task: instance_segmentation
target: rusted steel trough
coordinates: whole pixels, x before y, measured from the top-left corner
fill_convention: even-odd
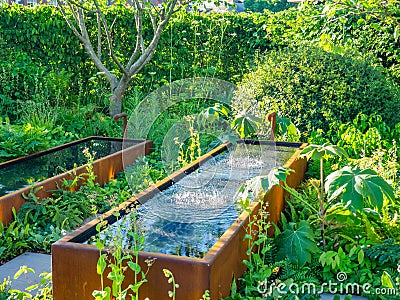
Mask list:
[[[40,188],[37,192],[36,195],[42,198],[49,197],[51,194],[47,191],[56,190],[57,184],[60,186],[64,179],[73,179],[74,175],[69,171],[64,170],[59,174],[49,178],[45,179],[33,184],[8,193],[0,197],[0,221],[6,225],[13,221],[13,216],[12,209],[18,210],[25,201],[23,194],[27,195],[33,187],[35,189]],[[101,142],[108,141],[111,148],[117,144],[122,145],[123,139],[119,138],[109,138],[92,136],[43,151],[24,157],[12,160],[4,163],[0,163],[0,172],[4,170],[22,163],[29,168],[29,162],[34,159],[41,158],[46,159],[46,155],[51,155],[72,147],[91,141],[97,141]],[[123,170],[122,147],[120,145],[120,150],[116,149],[108,153],[112,153],[93,161],[93,171],[96,175],[96,181],[101,185],[113,178],[117,174]],[[124,160],[128,163],[134,163],[138,156],[143,156],[151,152],[152,142],[143,140],[131,140],[132,146],[125,148]],[[74,169],[73,172],[78,175],[86,172],[86,163]]]
[[[211,299],[218,299],[229,295],[233,278],[240,278],[246,269],[242,261],[247,258],[248,241],[243,240],[248,230],[249,219],[257,215],[261,207],[260,202],[252,202],[250,206],[250,212],[243,212],[239,216],[202,258],[196,258],[150,252],[139,252],[139,263],[146,269],[145,259],[155,258],[155,262],[151,267],[146,277],[148,281],[140,287],[140,299],[169,299],[168,292],[171,287],[164,275],[163,269],[167,269],[172,272],[179,287],[176,291],[176,299],[185,300],[201,299],[205,291],[209,289]],[[197,168],[201,164],[226,150],[228,144],[224,144],[203,156],[184,168],[177,171],[170,176],[125,202],[118,207],[106,213],[100,218],[92,221],[52,245],[53,294],[55,300],[65,300],[76,299],[85,300],[93,299],[92,292],[101,288],[100,276],[96,272],[96,266],[99,255],[99,251],[95,246],[83,243],[96,233],[96,225],[103,220],[107,220],[110,225],[117,220],[113,213],[118,212],[122,215],[128,212],[137,201],[144,203],[156,194],[172,185]],[[296,171],[290,174],[287,181],[290,187],[296,187],[303,179],[306,169],[307,163],[305,159],[299,159],[299,154],[306,144],[294,143],[275,143],[279,145],[298,148],[284,166]],[[275,186],[266,194],[265,199],[270,216],[270,221],[277,222],[284,205],[284,192],[281,187]],[[134,282],[134,273],[127,269],[124,285]],[[243,141],[247,143],[272,143],[265,141]],[[106,278],[104,286],[110,286],[110,282]],[[104,253],[108,253],[106,249]]]

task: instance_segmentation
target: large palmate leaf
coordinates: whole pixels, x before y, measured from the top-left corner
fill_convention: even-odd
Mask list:
[[[332,201],[341,195],[343,202],[356,210],[362,210],[367,204],[371,207],[381,209],[383,205],[385,195],[391,202],[395,199],[393,188],[381,177],[374,171],[369,169],[362,170],[358,167],[351,168],[347,166],[332,173],[326,178],[325,189],[328,195],[328,201]]]
[[[318,249],[315,242],[314,237],[313,231],[311,229],[310,225],[307,221],[303,220],[298,223],[289,223],[287,228],[276,238],[276,242],[279,249],[277,254],[277,258],[280,259],[288,258],[292,262],[297,264],[300,266],[304,266],[306,263],[311,261],[311,254],[316,252]]]
[[[304,157],[305,155],[308,159],[312,159],[319,160],[324,157],[328,155],[342,157],[348,157],[348,155],[346,151],[340,147],[339,146],[328,143],[323,143],[325,144],[321,145],[312,144],[308,146],[300,153],[300,157]]]
[[[244,113],[237,115],[233,121],[232,122],[232,128],[235,129],[242,139],[243,138],[250,137],[258,132],[257,131],[257,130],[262,121],[261,119],[257,117],[247,113]]]

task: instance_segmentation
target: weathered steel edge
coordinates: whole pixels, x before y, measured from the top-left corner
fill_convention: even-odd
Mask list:
[[[44,187],[36,193],[40,198],[48,197],[51,195],[47,191],[56,189],[58,184],[62,183],[63,179],[72,179],[71,171],[68,171],[37,183],[31,186],[23,188],[8,194],[0,197],[0,221],[7,226],[13,219],[12,207],[16,209],[16,213],[25,201],[23,195],[28,194],[31,190],[40,187]],[[150,153],[152,148],[152,141],[146,140],[142,140],[141,142],[125,149],[98,159],[93,162],[93,170],[96,175],[96,181],[102,185],[116,174],[123,170],[122,153],[131,154],[131,159],[135,159],[140,155],[145,155]],[[56,151],[55,148],[59,150],[78,143],[95,138],[116,141],[123,141],[123,139],[117,138],[95,137],[89,137],[44,151],[40,154],[35,154],[31,156],[18,159],[19,161],[29,159]],[[78,175],[83,173],[86,171],[87,163],[73,170]]]
[[[90,136],[74,141],[70,142],[44,150],[25,156],[20,157],[3,162],[0,162],[0,169],[6,166],[14,164],[23,161],[25,161],[51,153],[55,152],[56,151],[61,150],[92,139],[115,141],[123,142],[125,140],[122,138],[111,137],[95,136]],[[133,139],[127,139],[129,140],[124,139],[127,141],[137,142],[139,143],[144,141],[145,140]]]
[[[254,202],[250,206],[251,213],[243,212],[227,231],[223,234],[219,240],[202,259],[196,258],[181,257],[156,253],[144,252],[139,252],[139,258],[143,268],[145,259],[154,258],[163,263],[162,268],[167,266],[174,271],[177,262],[181,267],[174,274],[177,278],[181,277],[185,278],[185,269],[195,269],[200,277],[195,277],[198,282],[194,287],[192,279],[180,284],[184,289],[178,289],[179,299],[194,299],[200,297],[206,289],[211,290],[211,299],[215,299],[229,295],[230,287],[233,277],[238,278],[246,271],[242,261],[246,256],[247,245],[243,239],[248,223],[249,217],[257,214],[262,205],[258,202]],[[55,262],[55,256],[61,257],[65,255],[63,248],[67,251],[67,249],[84,250],[89,251],[95,256],[91,258],[93,264],[90,266],[94,269],[99,255],[98,251],[94,246],[71,243],[71,235],[54,244],[52,249],[54,253],[60,253],[53,256],[53,269],[60,269],[60,273],[70,272]],[[306,145],[306,144],[297,143],[289,145],[286,143],[278,143],[287,146],[295,145],[300,147],[284,166],[299,171],[291,174],[288,179],[288,184],[293,187],[297,186],[303,179],[307,164],[305,159],[297,159],[299,154]],[[280,211],[276,215],[278,216],[278,220],[284,204],[284,193],[281,187],[274,187],[266,196],[266,201],[271,202],[277,202]],[[169,298],[150,288],[148,290],[144,284],[142,294],[148,296],[150,294],[158,299]],[[159,278],[163,278],[160,265],[154,264],[151,269],[148,275],[155,275]],[[179,170],[163,181],[158,183],[161,186],[167,182],[171,177],[176,178],[184,176],[185,171]],[[67,298],[63,298],[61,293],[67,289],[62,287],[53,293],[56,295],[60,295],[60,299],[66,299],[72,295],[68,294]],[[159,287],[161,291],[170,288],[161,281]],[[85,226],[88,228],[95,226],[99,222],[95,220]],[[194,167],[199,164],[199,161],[195,161],[185,169],[186,170]],[[138,194],[137,198],[130,200],[130,204],[124,206],[129,206],[141,197]],[[82,228],[72,236],[80,235],[86,229]],[[233,249],[228,249],[228,244],[231,248],[233,239],[236,245]],[[88,291],[84,289],[80,296],[85,295]],[[222,150],[215,149],[214,156]],[[62,280],[54,278],[56,282],[60,281],[60,286]],[[226,144],[219,147],[226,148]],[[214,155],[209,154],[208,159]],[[267,209],[271,209],[271,204]]]

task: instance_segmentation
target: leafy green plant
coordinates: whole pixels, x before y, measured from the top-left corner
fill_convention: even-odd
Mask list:
[[[75,193],[70,191],[83,181],[85,189],[93,189],[96,185],[95,180],[96,176],[93,171],[93,162],[95,157],[95,153],[90,153],[87,147],[82,151],[87,159],[86,172],[75,177],[71,180],[65,180],[63,184],[68,188],[68,190],[60,189],[53,191],[52,197],[42,199],[36,196],[37,190],[31,190],[27,196],[24,196],[28,201],[22,205],[18,213],[19,219],[27,219],[30,223],[47,231],[51,226],[69,231],[81,225],[84,220],[92,214],[97,213],[97,209],[96,204],[91,197],[81,197],[82,191]]]
[[[284,221],[283,229],[275,228],[275,233],[277,237],[273,239],[267,236],[271,225],[267,220],[268,214],[265,210],[267,203],[263,203],[265,193],[273,186],[279,184],[280,180],[284,180],[290,171],[283,168],[275,168],[266,176],[259,176],[251,179],[239,189],[236,199],[237,199],[239,208],[246,210],[250,202],[256,199],[261,202],[261,209],[258,215],[249,220],[248,230],[245,238],[248,242],[248,247],[247,254],[249,258],[243,261],[248,270],[243,277],[238,280],[242,283],[238,288],[234,279],[231,290],[231,296],[227,299],[248,299],[261,296],[266,297],[266,295],[271,296],[268,291],[263,288],[264,283],[272,284],[276,279],[278,284],[282,280],[288,280],[293,282],[293,278],[307,282],[310,280],[315,281],[314,275],[305,264],[310,263],[312,254],[318,252],[310,224],[306,221],[301,221],[298,223]]]
[[[388,265],[395,268],[399,262],[400,256],[400,244],[396,243],[394,239],[385,239],[382,243],[373,245],[365,249],[365,255],[371,259],[377,261],[381,265]]]
[[[395,199],[393,188],[381,177],[374,171],[369,169],[361,170],[357,167],[353,168],[347,166],[332,173],[326,178],[325,189],[328,193],[328,201],[332,201],[340,195],[342,200],[354,210],[360,211],[365,207],[370,207],[379,211],[383,208],[385,197],[390,201],[394,201]],[[365,204],[367,201],[368,205]]]
[[[0,284],[0,299],[4,300],[9,299],[37,300],[49,300],[53,299],[52,294],[52,273],[44,273],[40,274],[40,282],[31,286],[27,287],[24,291],[21,291],[16,289],[12,289],[12,283],[9,278],[4,280],[2,284]],[[36,273],[33,269],[25,266],[21,266],[19,270],[14,274],[13,279],[18,279],[21,275],[29,273]]]
[[[345,253],[341,247],[339,247],[338,251],[327,251],[322,253],[319,259],[323,267],[327,270],[331,269],[336,272],[344,272],[347,274],[353,273],[353,269],[357,266],[357,263],[362,265],[364,258],[364,251],[359,247],[353,246],[348,254]],[[356,262],[351,262],[353,255],[357,256],[356,257]]]
[[[92,294],[96,300],[109,300],[114,298],[117,299],[125,299],[129,296],[133,299],[139,299],[139,292],[140,286],[146,282],[146,275],[154,261],[150,259],[146,261],[147,265],[147,270],[143,270],[139,263],[139,251],[143,249],[145,240],[144,239],[144,235],[137,231],[136,224],[133,229],[127,233],[132,237],[132,243],[130,251],[128,252],[123,249],[122,242],[121,229],[119,226],[116,233],[113,237],[112,246],[107,248],[110,253],[109,257],[107,253],[102,253],[105,248],[105,242],[99,237],[96,238],[96,246],[99,250],[100,253],[97,265],[97,272],[100,276],[101,280],[101,290],[95,290]],[[125,278],[125,272],[127,267],[134,272],[134,282],[130,284],[124,289],[122,289],[122,285]],[[112,282],[111,288],[110,286],[104,286],[104,278],[105,274]],[[104,223],[99,223],[96,228],[99,233]],[[174,282],[174,291],[176,287]]]
[[[200,157],[202,152],[200,142],[200,136],[198,132],[194,127],[195,117],[193,116],[186,116],[185,119],[187,121],[189,128],[189,133],[188,144],[185,148],[185,143],[179,141],[179,137],[174,137],[174,141],[179,147],[178,162],[181,166],[185,166],[192,162],[199,157]]]
[[[326,244],[325,237],[325,224],[326,210],[324,206],[325,201],[324,188],[324,172],[324,161],[330,156],[347,157],[347,153],[341,148],[335,145],[329,144],[328,143],[321,145],[317,145],[313,144],[308,146],[300,153],[300,157],[306,157],[309,159],[319,160],[320,166],[320,180],[319,184],[315,183],[315,187],[317,191],[320,205],[319,210],[319,216],[321,223],[321,232],[324,249]]]
[[[81,201],[85,199],[67,196],[71,193],[60,190],[51,197],[43,199],[40,198],[35,195],[35,191],[31,191],[26,198],[27,202],[24,203],[18,212],[18,218],[22,220],[26,219],[29,223],[43,230],[48,231],[51,226],[69,231],[81,225],[84,219],[91,215],[92,209],[89,200]]]
[[[294,142],[299,140],[300,134],[296,127],[289,118],[280,117],[275,114],[276,118],[276,124],[273,125],[272,122],[267,121],[270,114],[265,115],[265,118],[256,117],[256,116],[244,110],[244,111],[238,113],[232,118],[231,125],[232,129],[236,130],[237,134],[242,138],[264,138],[271,139],[272,135],[274,140],[286,141],[290,141]],[[273,126],[276,126],[275,130],[276,132],[272,133]]]
[[[279,249],[277,254],[277,258],[280,259],[288,258],[292,262],[300,266],[304,266],[306,263],[311,261],[312,254],[317,252],[316,241],[315,243],[314,235],[309,223],[303,220],[298,223],[290,222],[284,226],[282,233],[277,229],[276,236],[276,243]]]
[[[2,238],[0,240],[0,250],[1,262],[5,261],[11,257],[14,257],[18,255],[23,253],[27,249],[29,249],[30,230],[30,226],[18,221],[14,221],[7,226],[0,222],[0,233]],[[13,209],[14,219],[16,216],[15,209]]]
[[[49,300],[53,299],[52,294],[52,274],[45,272],[40,274],[41,279],[39,283],[33,285],[28,287],[23,291],[12,289],[8,291],[11,299],[42,300]],[[19,270],[14,274],[14,279],[18,279],[22,275],[28,273],[36,273],[33,269],[25,266],[21,266]],[[35,294],[32,293],[35,292]]]
[[[341,147],[346,150],[350,157],[357,159],[372,156],[374,152],[392,148],[393,144],[399,142],[400,125],[398,123],[393,127],[388,126],[380,115],[376,114],[367,115],[360,113],[350,122],[343,123],[336,121],[329,124],[329,129],[323,137],[321,132],[317,132],[309,138],[309,143],[323,143],[329,141]]]
[[[168,297],[173,299],[174,300],[176,299],[176,289],[179,288],[179,284],[176,283],[173,274],[170,270],[166,269],[163,269],[164,276],[168,279],[168,283],[172,284],[172,290],[170,291],[168,291]]]
[[[55,127],[50,130],[45,127],[33,127],[30,123],[23,125],[11,125],[8,118],[5,118],[5,122],[0,122],[0,161],[3,161],[22,156],[25,156],[57,145],[66,141],[62,127]]]
[[[259,127],[262,122],[261,118],[256,117],[253,115],[246,112],[242,112],[242,113],[237,114],[232,122],[232,129],[235,129],[241,138],[248,138],[253,137],[257,134],[258,130]]]
[[[6,278],[4,278],[2,283],[0,283],[0,299],[3,300],[7,300],[9,294],[9,290],[11,287],[10,277]]]

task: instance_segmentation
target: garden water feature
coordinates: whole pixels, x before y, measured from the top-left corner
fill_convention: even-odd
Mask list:
[[[265,160],[254,159],[250,154],[243,161],[238,152],[230,151],[230,144],[226,143],[211,151],[108,212],[84,225],[52,245],[52,258],[53,292],[55,299],[62,300],[76,299],[87,300],[92,299],[92,291],[101,289],[101,280],[96,271],[97,262],[100,254],[98,249],[89,240],[98,234],[96,227],[104,225],[102,234],[114,239],[116,230],[126,230],[134,225],[145,231],[147,240],[144,251],[138,251],[138,263],[146,270],[146,260],[155,259],[146,276],[147,282],[140,287],[140,299],[166,299],[171,287],[164,275],[164,269],[170,270],[180,287],[176,291],[176,299],[200,299],[206,290],[209,290],[211,299],[218,299],[229,295],[233,278],[240,278],[246,270],[243,260],[247,259],[248,241],[244,239],[245,235],[254,233],[249,228],[249,220],[257,218],[261,209],[267,209],[270,222],[278,222],[283,208],[284,198],[283,188],[276,186],[272,187],[264,197],[265,207],[258,201],[251,202],[248,208],[242,212],[237,211],[234,202],[234,197],[238,188],[247,178],[262,174],[267,174],[272,167],[280,165],[295,170],[287,178],[288,185],[295,188],[303,179],[307,163],[305,158],[299,158],[299,154],[306,144],[247,140],[239,142],[256,149],[258,144],[265,149],[271,147],[277,151],[255,151],[265,156]],[[128,268],[125,273],[124,287],[135,281],[135,273]],[[102,252],[111,256],[113,247],[106,247]],[[112,283],[105,276],[103,285],[108,286]],[[116,222],[127,222],[118,227]],[[138,202],[142,205],[136,210]],[[130,248],[126,239],[126,248]]]
[[[122,150],[122,141],[115,141],[91,137],[91,139],[72,144],[68,147],[61,147],[51,152],[45,151],[33,156],[30,156],[24,159],[20,159],[13,162],[0,164],[0,197],[20,189],[73,169],[75,167],[86,164],[88,160],[84,153],[84,149],[88,149],[88,152],[93,155],[95,159],[101,158]],[[140,141],[129,142],[130,146],[136,145]]]
[[[120,138],[100,137],[88,137],[83,139],[72,142],[27,156],[2,163],[0,163],[0,222],[6,225],[13,221],[13,208],[17,212],[25,201],[24,197],[33,189],[38,197],[43,198],[51,196],[51,191],[61,187],[64,180],[71,180],[76,176],[85,173],[88,159],[83,152],[86,151],[92,155],[96,152],[92,163],[93,171],[96,176],[95,181],[101,185],[113,178],[115,175],[123,170],[122,152],[123,142],[129,147],[124,147],[124,151],[127,155],[127,159],[134,163],[139,156],[143,156],[151,152],[152,142],[143,140],[124,140]],[[76,187],[77,189],[81,183],[79,181]]]
[[[123,247],[129,249],[131,245],[131,237],[127,232],[135,229],[145,235],[144,251],[202,258],[237,218],[240,213],[234,202],[235,195],[239,188],[247,179],[261,175],[267,175],[273,167],[281,166],[292,156],[296,149],[269,144],[265,145],[252,145],[241,143],[225,152],[206,161],[198,168],[163,191],[156,194],[133,212],[124,216],[101,233],[101,239],[106,241],[106,246],[111,246],[118,230],[122,240]]]

